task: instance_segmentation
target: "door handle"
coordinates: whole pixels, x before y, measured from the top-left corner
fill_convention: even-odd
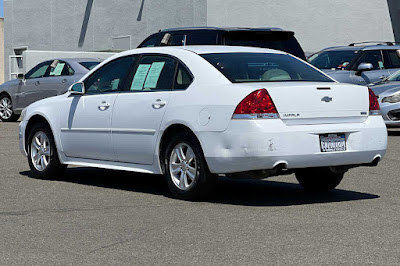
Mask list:
[[[108,109],[111,105],[108,103],[104,101],[101,103],[102,104],[98,106],[98,108],[100,111],[104,111]]]
[[[40,85],[40,83],[41,82],[37,81],[35,83],[36,86]]]
[[[61,82],[62,83],[66,83],[67,81],[67,79],[63,79]]]
[[[156,102],[153,103],[152,106],[154,109],[159,109],[165,106],[166,104],[166,102],[161,100],[162,99],[157,99]]]

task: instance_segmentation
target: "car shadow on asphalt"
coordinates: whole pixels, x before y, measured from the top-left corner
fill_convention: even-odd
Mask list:
[[[394,128],[388,128],[388,135],[391,136],[400,136],[400,131],[399,131]]]
[[[242,179],[229,179],[224,177],[220,177],[217,186],[217,194],[213,197],[205,202],[220,204],[250,206],[285,206],[300,205],[351,201],[373,199],[379,198],[378,195],[360,192],[337,189],[328,192],[318,193],[308,192],[302,189],[300,185],[294,183],[264,180]],[[131,172],[107,170],[94,168],[78,167],[68,168],[64,176],[56,181],[61,182],[67,182],[91,186],[152,194],[155,195],[162,195],[171,199],[171,195],[167,192],[167,188],[163,176],[159,175],[141,174]],[[33,178],[30,171],[24,171],[19,174]]]

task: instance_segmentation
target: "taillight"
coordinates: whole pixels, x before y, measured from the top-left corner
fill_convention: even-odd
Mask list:
[[[369,88],[369,114],[372,115],[380,115],[380,108],[379,104],[378,99],[374,92]]]
[[[275,106],[270,96],[266,89],[260,89],[253,92],[244,98],[235,109],[233,116],[234,119],[240,119],[269,118],[279,118],[279,116]]]

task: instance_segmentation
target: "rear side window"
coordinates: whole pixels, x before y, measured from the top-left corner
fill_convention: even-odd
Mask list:
[[[250,82],[271,82],[294,81],[330,82],[334,82],[332,80],[320,72],[316,70],[307,64],[289,55],[283,54],[255,53],[222,53],[218,54],[206,54],[200,55],[217,69],[227,78],[233,83]]]
[[[292,33],[280,32],[260,32],[239,31],[235,32],[229,32],[224,34],[224,40],[226,45],[239,46],[248,46],[266,48],[284,51],[288,53],[292,54],[304,60],[306,60],[305,54],[301,47]]]
[[[46,72],[45,76],[48,77],[67,76],[74,75],[74,71],[70,65],[64,61],[54,60],[51,64],[49,69]]]
[[[130,91],[153,91],[168,90],[172,90],[176,64],[176,62],[174,59],[164,56],[150,56],[143,56],[135,70],[130,88]]]
[[[384,56],[385,68],[400,68],[400,50],[384,50],[383,52]]]
[[[187,89],[192,82],[193,80],[191,73],[188,71],[186,67],[184,67],[182,63],[179,63],[176,74],[175,81],[174,89],[177,90],[183,90]]]

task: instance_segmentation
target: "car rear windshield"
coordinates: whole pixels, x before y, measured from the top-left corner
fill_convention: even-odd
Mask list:
[[[272,31],[260,32],[239,31],[237,32],[229,32],[224,34],[225,45],[238,46],[246,46],[266,48],[274,49],[284,51],[288,53],[292,54],[304,60],[306,60],[303,50],[294,36],[292,32],[276,32]]]
[[[295,81],[330,82],[334,81],[304,62],[286,54],[256,53],[213,53],[200,55],[222,73],[229,80],[234,83],[251,82],[272,82]]]
[[[313,55],[309,58],[309,62],[316,67],[320,69],[339,69],[346,68],[355,57],[357,55],[358,51],[350,50],[346,50],[348,51],[324,51]]]
[[[92,69],[100,63],[101,62],[81,62],[79,63],[87,69],[90,70]]]

